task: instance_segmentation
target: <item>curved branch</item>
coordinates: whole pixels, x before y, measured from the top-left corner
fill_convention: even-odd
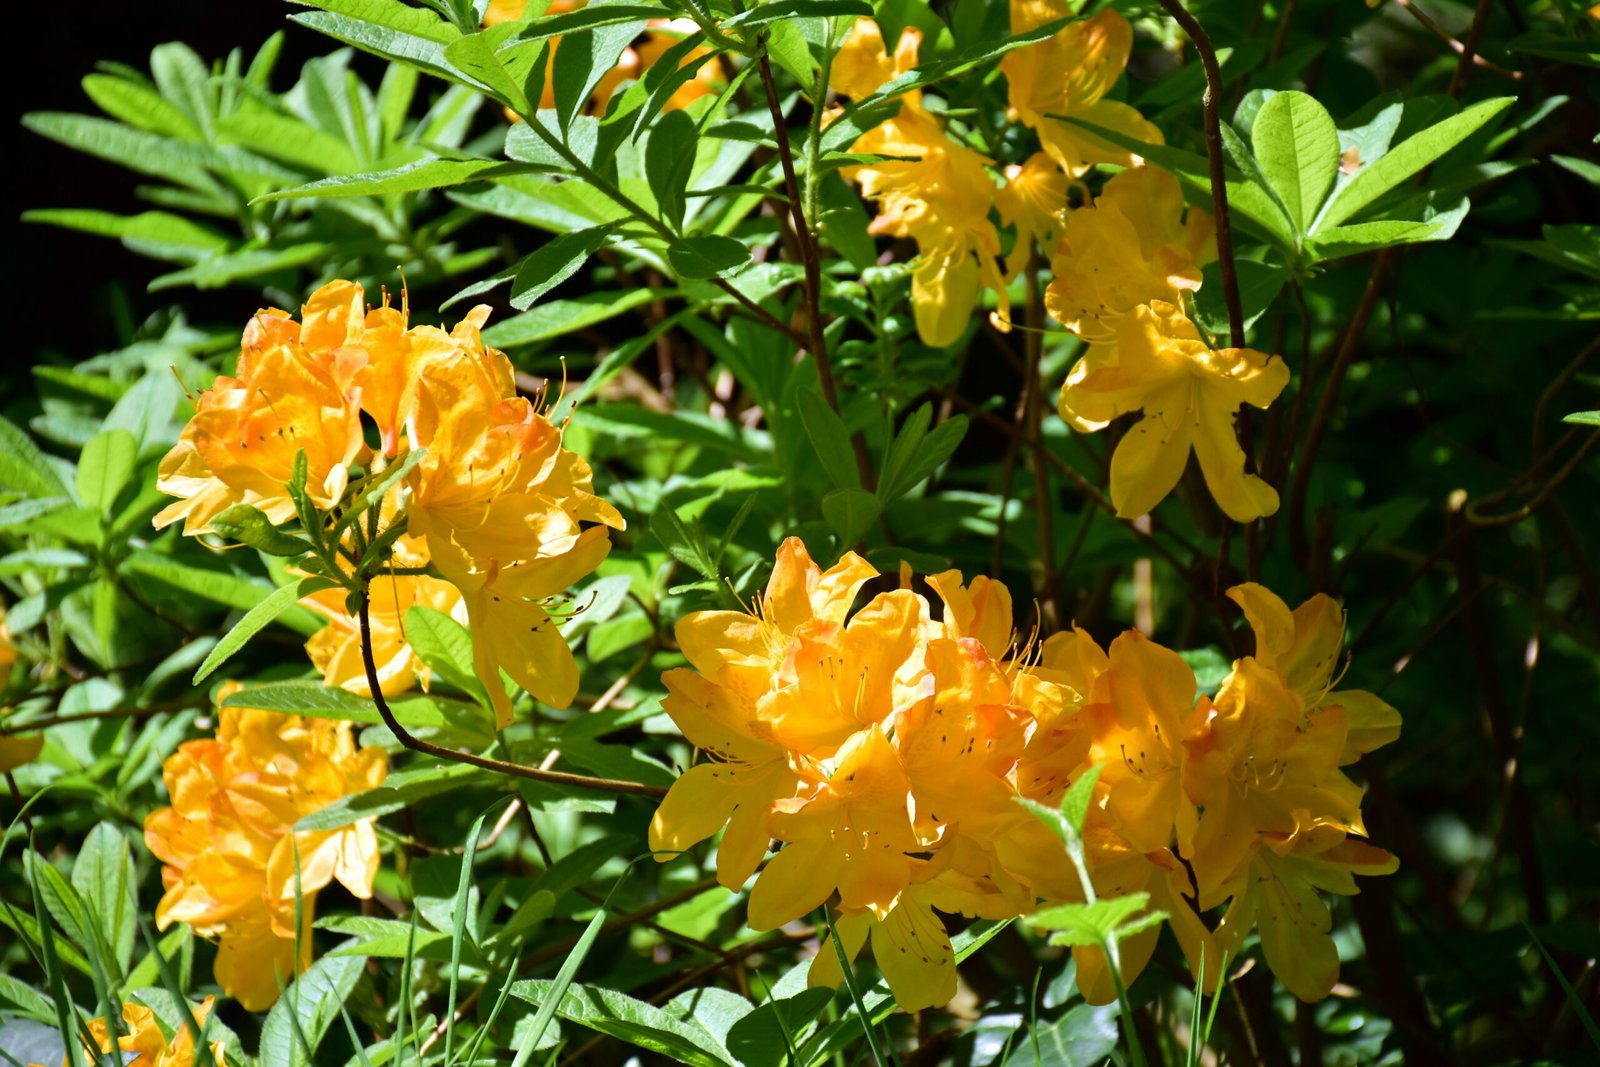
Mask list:
[[[1206,88],[1202,102],[1209,175],[1215,220],[1219,267],[1229,319],[1231,348],[1245,348],[1244,317],[1234,257],[1220,126],[1220,110],[1223,85],[1216,53],[1208,34],[1180,0],[1160,0],[1161,5],[1184,30],[1200,57],[1206,80]]]
[[[413,736],[397,720],[383,695],[372,648],[370,627],[368,585],[363,581],[358,613],[363,664],[373,701],[384,723],[404,747],[448,761],[467,764],[505,775],[554,784],[633,795],[664,797],[667,789],[632,781],[600,778],[542,769],[490,758],[428,742]]]

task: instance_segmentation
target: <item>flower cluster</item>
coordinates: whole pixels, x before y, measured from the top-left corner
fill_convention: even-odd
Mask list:
[[[490,309],[479,305],[451,330],[410,325],[407,307],[365,307],[361,286],[338,280],[313,293],[298,322],[286,311],[262,310],[247,325],[235,377],[222,377],[196,401],[196,413],[161,466],[159,488],[182,499],[156,516],[158,528],[182,519],[187,535],[206,533],[217,516],[236,504],[254,507],[276,524],[297,515],[288,487],[303,453],[307,495],[318,508],[335,509],[352,494],[351,470],[377,474],[417,452],[414,464],[377,507],[384,534],[404,515],[407,536],[396,543],[389,562],[404,572],[372,583],[371,605],[384,690],[398,693],[418,677],[418,666],[404,640],[405,611],[418,603],[465,615],[473,631],[477,670],[504,726],[513,712],[499,679],[501,668],[541,702],[564,708],[577,692],[576,668],[564,638],[546,610],[551,600],[598,565],[610,547],[605,527],[624,525],[616,509],[593,494],[589,465],[561,445],[562,431],[516,389],[512,368],[503,354],[484,345],[480,332]],[[367,692],[355,623],[337,593],[310,601],[331,620],[308,646],[329,683]]]
[[[986,158],[949,135],[915,89],[901,94],[897,116],[858,137],[850,151],[886,158],[842,171],[881,206],[870,233],[914,239],[920,255],[913,271],[912,302],[920,338],[931,346],[946,346],[959,339],[984,288],[994,291],[1002,324],[1008,317],[1007,285],[1026,265],[1036,245],[1052,248],[1067,205],[1067,182],[1097,163],[1132,165],[1135,158],[1061,118],[1068,117],[1105,126],[1144,140],[1159,141],[1161,135],[1130,106],[1104,98],[1126,65],[1131,45],[1132,29],[1120,13],[1109,10],[1005,56],[1000,67],[1009,81],[1009,117],[1036,129],[1043,149],[1022,165],[1007,168],[1005,184],[997,188]],[[876,22],[858,18],[834,59],[829,87],[859,102],[916,67],[922,32],[906,26],[891,57]],[[1012,0],[1012,32],[1021,34],[1069,16],[1065,3]],[[1017,235],[1003,275],[999,269],[1000,233],[989,217],[992,205]]]
[[[357,897],[369,898],[380,860],[373,818],[327,831],[294,831],[298,820],[345,796],[377,787],[388,774],[387,754],[380,748],[357,746],[350,723],[227,707],[220,709],[215,739],[187,741],[166,761],[162,774],[173,805],[150,814],[145,823],[145,842],[161,863],[165,893],[155,913],[160,930],[180,921],[219,941],[214,974],[220,986],[250,1011],[266,1010],[295,972],[310,964],[315,893],[336,880]],[[295,961],[297,894],[299,899],[301,959]],[[224,686],[224,698],[239,687]]]
[[[871,232],[915,239],[920,254],[913,272],[912,301],[921,340],[934,346],[958,340],[985,286],[995,292],[998,324],[1008,326],[1008,285],[1039,255],[1052,268],[1046,306],[1057,320],[1091,346],[1070,373],[1060,396],[1060,416],[1079,432],[1097,431],[1122,414],[1142,410],[1144,417],[1118,444],[1111,468],[1112,498],[1119,515],[1133,519],[1151,510],[1179,482],[1192,450],[1218,506],[1233,519],[1246,522],[1277,511],[1277,493],[1248,469],[1233,423],[1242,404],[1266,408],[1286,386],[1289,371],[1283,361],[1246,348],[1215,350],[1186,315],[1185,297],[1201,287],[1201,268],[1216,256],[1210,216],[1186,208],[1176,179],[1100,137],[1091,127],[1158,144],[1162,135],[1130,105],[1107,98],[1130,58],[1133,30],[1122,14],[1108,9],[1004,55],[1000,65],[1008,84],[1010,118],[1033,129],[1041,148],[1022,164],[1008,166],[999,187],[986,166],[990,161],[954,139],[925,107],[918,91],[904,93],[898,116],[857,138],[851,151],[887,157],[846,171],[881,208]],[[859,101],[916,66],[919,32],[908,27],[891,59],[875,22],[861,18],[845,41],[833,66],[832,88]],[[1070,16],[1067,5],[1050,0],[1011,0],[1012,32],[1034,32]],[[1068,191],[1090,169],[1098,164],[1126,168],[1110,180],[1096,202],[1069,211]],[[1016,236],[1000,272],[1000,233],[990,219],[991,205]]]
[[[87,1037],[85,1047],[93,1063],[107,1062],[105,1057],[114,1052],[121,1053],[116,1061],[124,1067],[192,1067],[203,1060],[197,1053],[193,1034],[187,1025],[178,1027],[169,1039],[162,1029],[153,1011],[144,1005],[130,1002],[123,1005],[121,1013],[122,1035],[115,1035],[104,1018],[95,1018],[86,1023]],[[214,1007],[215,997],[208,997],[192,1013],[194,1021],[202,1026]],[[211,1062],[221,1067],[224,1063],[224,1042],[220,1039],[209,1044]],[[62,1067],[70,1067],[72,1060],[66,1056]]]
[[[1344,633],[1342,611],[1320,595],[1294,612],[1256,584],[1231,590],[1257,633],[1257,655],[1240,659],[1215,700],[1200,694],[1186,661],[1134,630],[1103,648],[1076,628],[1036,643],[1018,640],[1006,586],[980,576],[965,586],[955,570],[928,578],[940,605],[905,587],[879,593],[853,612],[856,596],[878,573],[854,553],[824,572],[793,537],[781,546],[772,578],[750,612],[702,612],[684,618],[676,635],[691,668],[667,672],[664,708],[707,761],[689,768],[652,819],[651,843],[664,859],[720,832],[718,880],[736,891],[758,870],[773,838],[782,844],[750,890],[749,923],[764,930],[801,918],[837,896],[834,928],[848,957],[870,937],[875,958],[903,1008],[943,1004],[956,991],[953,952],[939,912],[997,919],[1028,914],[1040,903],[1081,900],[1082,886],[1051,832],[1016,800],[1058,803],[1072,782],[1097,764],[1102,768],[1084,835],[1089,866],[1099,895],[1148,892],[1152,906],[1165,911],[1201,982],[1213,986],[1222,953],[1236,954],[1245,933],[1259,924],[1269,962],[1293,992],[1307,1000],[1326,995],[1338,970],[1327,911],[1314,890],[1354,893],[1353,874],[1392,871],[1393,857],[1361,841],[1360,789],[1338,768],[1398,735],[1398,715],[1370,693],[1328,691]],[[1115,989],[1097,949],[1079,949],[1079,982],[1091,1001],[1109,1002]],[[1123,977],[1130,982],[1154,951],[1154,927],[1124,945]],[[810,969],[813,984],[838,981],[838,958],[826,945]],[[1226,902],[1228,910],[1213,931],[1201,916]]]
[[[1243,403],[1265,409],[1287,385],[1290,371],[1282,360],[1250,349],[1214,349],[1185,314],[1184,296],[1201,288],[1201,267],[1215,257],[1212,220],[1194,208],[1186,215],[1176,178],[1152,167],[1139,167],[1112,177],[1093,207],[1073,211],[1066,220],[1045,302],[1051,314],[1090,345],[1069,373],[1058,400],[1061,417],[1081,433],[1099,430],[1124,413],[1142,409],[1144,417],[1125,434],[1112,456],[1111,494],[1119,516],[1131,518],[1147,513],[1178,484],[1192,449],[1210,491],[1224,513],[1243,523],[1276,512],[1279,498],[1268,482],[1246,471],[1246,458],[1236,436],[1235,418]]]

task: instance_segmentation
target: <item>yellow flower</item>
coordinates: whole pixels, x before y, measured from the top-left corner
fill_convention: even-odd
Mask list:
[[[433,565],[462,592],[473,634],[477,669],[503,726],[511,721],[512,708],[498,677],[501,667],[538,699],[559,709],[568,705],[577,691],[576,668],[564,638],[546,609],[561,590],[595,570],[610,548],[604,527],[624,527],[620,513],[592,492],[593,476],[587,462],[561,446],[562,434],[530,401],[517,395],[504,354],[481,345],[476,322],[451,334],[458,344],[448,357],[426,362],[419,376],[415,414],[408,424],[411,445],[428,451],[407,477],[409,532],[422,538]]]
[[[87,1023],[88,1036],[93,1041],[84,1043],[92,1059],[115,1052],[122,1053],[118,1062],[125,1067],[191,1067],[199,1061],[194,1042],[194,1035],[187,1025],[179,1026],[169,1039],[163,1032],[154,1012],[142,1004],[125,1002],[121,1009],[122,1035],[113,1034],[105,1018],[94,1018]],[[215,997],[208,996],[192,1013],[195,1022],[203,1027],[214,1007]],[[224,1062],[224,1041],[219,1039],[209,1044],[212,1061],[220,1067]],[[70,1057],[63,1060],[64,1065],[71,1063]]]
[[[864,197],[880,201],[880,211],[868,232],[914,239],[920,251],[912,282],[913,309],[920,339],[936,348],[954,343],[965,330],[984,286],[995,289],[1006,312],[1004,281],[998,270],[999,236],[988,216],[995,188],[986,168],[987,159],[948,138],[935,117],[922,104],[920,92],[905,93],[896,116],[857,138],[850,151],[896,158],[841,170],[842,175],[859,183]],[[872,93],[893,77],[915,66],[921,33],[911,26],[904,29],[892,61],[888,56],[879,26],[869,18],[858,18],[841,47],[829,82],[836,91],[859,99]]]
[[[1016,242],[1006,261],[1006,277],[1008,281],[1017,277],[1026,266],[1036,246],[1048,257],[1059,242],[1063,225],[1068,216],[1068,179],[1057,163],[1046,152],[1035,152],[1024,164],[1007,166],[1005,174],[1006,182],[995,192],[995,200],[1002,222],[1016,229]]]
[[[233,505],[246,504],[262,510],[273,523],[285,522],[296,513],[287,491],[297,453],[306,452],[308,471],[307,492],[319,506],[328,507],[340,497],[348,482],[348,468],[364,449],[358,406],[348,397],[342,372],[356,369],[335,360],[335,349],[312,350],[301,343],[299,326],[283,311],[260,311],[245,331],[237,378],[222,376],[195,401],[197,411],[159,467],[158,489],[182,499],[159,512],[153,522],[158,529],[183,518],[185,535],[205,533],[213,517]]]
[[[1132,44],[1132,27],[1123,15],[1109,8],[1088,19],[1071,23],[1049,39],[1009,52],[999,63],[1009,84],[1009,116],[1036,129],[1044,149],[1070,177],[1078,177],[1094,164],[1136,165],[1140,160],[1079,127],[1060,121],[1061,117],[1076,119],[1150,143],[1162,143],[1161,133],[1130,105],[1105,98],[1126,67]],[[1020,34],[1072,13],[1063,1],[1011,0],[1012,32]]]
[[[1341,829],[1305,819],[1289,834],[1266,835],[1263,845],[1230,885],[1224,886],[1216,896],[1234,898],[1215,933],[1218,949],[1235,959],[1248,932],[1258,926],[1263,953],[1275,976],[1299,999],[1309,1002],[1324,998],[1337,982],[1340,961],[1331,934],[1331,915],[1316,891],[1321,889],[1341,895],[1356,894],[1355,875],[1384,875],[1397,870],[1398,859],[1382,849],[1348,838]]]
[[[43,748],[43,734],[14,734],[0,737],[0,774],[8,773],[36,759]]]
[[[1350,764],[1361,756],[1398,738],[1402,727],[1398,711],[1372,694],[1361,690],[1334,690],[1338,680],[1332,676],[1344,641],[1344,612],[1332,598],[1319,593],[1291,612],[1282,600],[1260,584],[1246,583],[1229,589],[1227,595],[1240,605],[1256,637],[1256,661],[1275,671],[1308,711],[1331,706],[1342,707],[1349,724],[1347,738],[1337,760],[1341,766]]]
[[[357,897],[369,898],[380,859],[371,818],[332,831],[293,831],[296,821],[341,797],[377,787],[387,774],[387,756],[380,748],[357,748],[349,723],[234,708],[221,708],[216,739],[185,742],[165,763],[162,774],[173,806],[153,812],[145,822],[145,843],[163,864],[164,895],[156,910],[158,929],[180,921],[219,941],[215,975],[223,989],[250,1011],[263,1011],[276,1000],[280,986],[311,962],[311,925],[316,892],[336,880]],[[294,959],[297,869],[302,908],[301,959]]]
[[[676,627],[677,642],[693,669],[675,669],[662,676],[668,693],[662,705],[688,740],[714,760],[691,768],[675,783],[651,820],[650,845],[662,862],[727,826],[718,853],[718,879],[735,891],[752,875],[768,848],[767,816],[775,801],[794,795],[800,779],[764,713],[796,631],[811,625],[841,626],[861,586],[878,573],[862,558],[850,552],[826,572],[815,564],[798,538],[789,538],[780,546],[774,571],[751,613],[711,611],[687,615]]]
[[[1241,403],[1266,408],[1285,387],[1290,373],[1282,360],[1248,349],[1212,350],[1177,306],[1161,301],[1137,307],[1120,321],[1114,345],[1095,345],[1071,370],[1060,396],[1060,414],[1074,429],[1093,432],[1122,414],[1141,409],[1145,417],[1128,431],[1112,456],[1111,495],[1119,516],[1132,519],[1150,511],[1177,485],[1192,450],[1197,457],[1207,485],[1223,512],[1242,523],[1277,511],[1277,492],[1259,477],[1245,473],[1245,457],[1235,435],[1234,420]]]
[[[1200,289],[1201,267],[1215,259],[1214,227],[1207,213],[1190,208],[1185,218],[1183,195],[1173,175],[1149,166],[1126,170],[1110,180],[1092,207],[1073,211],[1067,216],[1059,250],[1052,260],[1053,279],[1046,292],[1046,307],[1054,317],[1088,343],[1114,343],[1121,320],[1137,306],[1160,300],[1181,307],[1184,293]]]

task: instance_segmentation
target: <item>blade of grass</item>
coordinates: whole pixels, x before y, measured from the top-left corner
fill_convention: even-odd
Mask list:
[[[352,1019],[344,1002],[342,1000],[339,1006],[341,1015],[353,1048],[363,1067],[373,1067],[365,1048],[357,1033]]]
[[[484,824],[490,813],[507,799],[502,797],[477,818],[470,829],[462,857],[453,913],[455,921],[452,937],[449,981],[445,1020],[443,1061],[447,1066],[452,1062],[453,1030],[458,992],[458,982],[462,944],[468,921],[468,903],[474,862]]]
[[[875,1028],[866,1009],[849,960],[839,937],[829,909],[824,905],[823,914],[830,941],[833,945],[843,974],[843,979],[861,1022],[870,1052],[877,1067],[885,1067],[887,1062],[879,1046]]]
[[[1578,997],[1566,977],[1533,929],[1527,922],[1523,920],[1522,925],[1546,964],[1554,975],[1570,1006],[1578,1017],[1591,1041],[1600,1049],[1600,1027],[1587,1008]]]
[[[56,955],[53,929],[38,881],[37,872],[32,864],[27,864],[29,880],[36,917],[40,932],[40,945],[47,982],[54,1000],[59,1028],[66,1046],[66,1067],[83,1067],[83,1049],[71,1036],[74,1031],[73,1023],[78,1013],[65,984]],[[29,834],[29,848],[35,853],[33,835]]]

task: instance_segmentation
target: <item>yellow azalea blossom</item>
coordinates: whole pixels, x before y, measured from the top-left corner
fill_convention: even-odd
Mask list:
[[[1108,795],[1106,809],[1118,834],[1138,853],[1151,853],[1169,845],[1175,831],[1181,843],[1192,836],[1198,815],[1182,789],[1183,742],[1192,715],[1199,714],[1205,702],[1195,705],[1196,684],[1192,668],[1178,655],[1132,629],[1119,636],[1110,646],[1106,670],[1096,679],[1093,701],[1083,711],[1093,737],[1089,761],[1104,766],[1100,779]]]
[[[1035,152],[1025,163],[1007,166],[1005,173],[1005,182],[994,194],[1002,223],[1016,228],[1016,242],[1006,261],[1006,278],[1009,282],[1023,272],[1036,247],[1048,258],[1056,247],[1068,216],[1068,178],[1054,159],[1045,152]]]
[[[145,843],[163,864],[164,895],[156,911],[158,929],[180,921],[219,941],[215,973],[220,986],[250,1011],[266,1010],[293,974],[311,963],[311,928],[316,892],[336,880],[357,897],[370,897],[380,857],[371,818],[329,831],[293,831],[299,819],[349,794],[376,788],[387,774],[387,757],[381,748],[358,748],[349,723],[229,707],[220,709],[216,739],[185,742],[165,763],[162,774],[173,806],[153,812],[145,821]],[[301,899],[302,957],[294,960],[296,888]]]
[[[1081,128],[1060,120],[1066,117],[1105,128],[1147,143],[1162,143],[1161,133],[1130,105],[1105,98],[1127,65],[1132,43],[1132,27],[1121,13],[1109,8],[1088,19],[1073,22],[1048,39],[1008,52],[999,64],[1009,83],[1009,117],[1036,129],[1043,148],[1069,176],[1078,177],[1094,164],[1136,165],[1140,159]],[[1071,14],[1064,0],[1011,0],[1012,33],[1023,33]]]
[[[1275,976],[1298,998],[1309,1003],[1324,998],[1337,982],[1340,961],[1331,934],[1331,916],[1317,889],[1348,896],[1358,892],[1355,875],[1386,875],[1397,869],[1398,859],[1384,850],[1347,837],[1342,830],[1305,819],[1289,835],[1269,835],[1250,863],[1241,869],[1232,884],[1223,886],[1215,896],[1234,898],[1215,933],[1218,950],[1236,958],[1250,929],[1259,928],[1262,950]]]
[[[1339,765],[1353,763],[1359,756],[1398,739],[1401,728],[1400,715],[1395,709],[1371,693],[1359,690],[1334,690],[1338,680],[1333,677],[1343,643],[1345,625],[1343,609],[1332,598],[1319,593],[1291,612],[1282,600],[1260,584],[1246,583],[1229,589],[1227,595],[1240,605],[1256,637],[1256,661],[1278,672],[1307,712],[1330,705],[1342,708],[1349,723],[1347,738],[1338,758]]]
[[[563,589],[595,570],[610,547],[604,528],[625,525],[616,509],[593,493],[593,474],[586,462],[562,446],[562,433],[530,401],[517,395],[505,355],[481,344],[481,318],[472,317],[450,335],[457,345],[447,357],[428,361],[419,372],[415,411],[407,426],[410,444],[428,451],[407,476],[409,532],[422,539],[433,565],[462,592],[474,638],[476,667],[503,726],[511,722],[512,708],[499,679],[501,667],[538,699],[556,708],[566,708],[577,692],[576,666],[563,636],[546,609]]]
[[[186,1025],[179,1025],[170,1038],[164,1033],[154,1012],[144,1005],[126,1001],[121,1008],[121,1033],[113,1032],[105,1018],[94,1018],[87,1023],[86,1051],[93,1061],[114,1052],[120,1053],[119,1063],[124,1067],[192,1067],[203,1060],[196,1051],[194,1032]],[[215,998],[209,996],[192,1009],[193,1020],[203,1028],[215,1005]],[[219,1039],[209,1043],[211,1061],[220,1067],[224,1064],[225,1041]],[[64,1057],[63,1067],[70,1065],[71,1057]]]
[[[13,734],[0,737],[0,774],[7,774],[37,758],[43,748],[43,734]]]
[[[1214,225],[1207,213],[1191,207],[1185,216],[1183,197],[1175,177],[1158,168],[1144,167],[1123,171],[1108,182],[1092,207],[1073,211],[1067,216],[1060,245],[1052,260],[1053,278],[1046,292],[1046,306],[1052,316],[1088,343],[1113,343],[1121,320],[1136,307],[1159,300],[1182,307],[1185,294],[1200,289],[1202,267],[1215,259]]]
[[[1208,487],[1222,510],[1236,521],[1247,522],[1277,511],[1278,493],[1262,479],[1245,471],[1245,455],[1235,435],[1234,422],[1241,403],[1265,409],[1286,386],[1290,371],[1281,359],[1248,349],[1211,349],[1178,307],[1162,300],[1136,308],[1119,322],[1115,343],[1095,346],[1072,368],[1058,402],[1062,418],[1079,431],[1098,430],[1122,414],[1142,409],[1144,417],[1125,434],[1112,457],[1111,496],[1119,516],[1132,519],[1151,511],[1176,485],[1193,450]]]
[[[197,411],[159,467],[158,489],[182,499],[159,512],[153,521],[158,529],[182,519],[186,535],[205,533],[213,517],[233,505],[246,504],[260,509],[274,524],[286,521],[296,513],[287,491],[298,452],[307,453],[307,493],[320,506],[327,507],[337,500],[348,483],[348,469],[364,448],[359,409],[349,398],[331,350],[313,351],[300,345],[298,325],[285,312],[261,311],[246,329],[237,378],[222,376],[194,402]]]
[[[770,843],[767,816],[776,800],[794,795],[800,779],[759,708],[770,696],[794,634],[807,625],[842,626],[861,586],[878,573],[862,558],[851,552],[825,572],[813,561],[798,538],[788,538],[779,549],[773,574],[751,612],[700,611],[681,619],[676,628],[676,640],[693,669],[675,669],[662,675],[667,694],[662,706],[687,738],[714,761],[692,767],[675,783],[652,819],[649,844],[662,862],[727,826],[718,854],[718,878],[727,888],[738,890],[757,868]]]
[[[1000,250],[998,233],[987,214],[996,194],[983,157],[948,138],[934,115],[923,106],[920,91],[903,94],[897,115],[862,135],[852,144],[851,152],[895,157],[885,161],[842,169],[845,178],[858,182],[865,197],[878,201],[881,209],[868,232],[914,240],[920,250],[912,281],[913,311],[920,339],[936,348],[954,343],[965,330],[984,287],[994,288],[1006,313],[1004,282],[996,262]],[[916,65],[921,32],[913,27],[904,28],[893,57],[888,56],[880,28],[872,19],[858,18],[840,48],[829,81],[835,91],[859,100]]]

